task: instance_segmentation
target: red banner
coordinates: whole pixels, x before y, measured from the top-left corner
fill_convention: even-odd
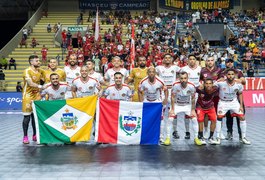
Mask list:
[[[246,85],[244,86],[244,90],[264,90],[265,88],[265,79],[264,77],[260,78],[256,77],[250,78],[252,77],[247,77],[246,80]]]
[[[243,91],[244,103],[246,107],[265,107],[265,91],[263,90],[250,90],[248,91]]]

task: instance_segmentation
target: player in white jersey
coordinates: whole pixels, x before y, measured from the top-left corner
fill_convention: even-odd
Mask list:
[[[59,82],[59,78],[60,78],[58,74],[56,73],[52,73],[50,76],[50,82],[52,83],[47,84],[46,88],[41,92],[41,96],[46,98],[46,100],[61,100],[65,99],[65,95],[67,91],[69,88],[66,82]]]
[[[163,104],[166,104],[168,95],[168,91],[166,86],[162,80],[158,77],[156,75],[156,71],[154,67],[150,67],[147,71],[148,76],[146,77],[140,82],[139,87],[139,98],[140,102],[162,102],[163,100]],[[165,96],[165,97],[162,101],[162,91],[164,92]]]
[[[113,100],[130,101],[132,101],[132,95],[133,97],[132,91],[128,85],[122,83],[123,75],[121,72],[117,72],[114,74],[114,78],[115,84],[109,85],[105,90],[102,97]]]
[[[196,145],[202,145],[202,143],[198,137],[198,129],[199,131],[198,122],[196,117],[195,106],[195,94],[196,90],[194,85],[192,83],[188,82],[188,74],[185,72],[181,72],[179,77],[179,81],[175,82],[173,85],[171,92],[171,106],[170,115],[167,128],[167,137],[165,141],[165,145],[170,145],[171,129],[173,122],[174,117],[180,114],[180,113],[184,113],[185,114],[185,118],[187,118],[192,121],[192,125],[194,132],[194,141]]]
[[[171,54],[165,54],[163,60],[163,65],[159,66],[156,67],[156,71],[158,75],[163,81],[167,87],[169,91],[168,99],[167,104],[163,106],[163,117],[164,121],[161,121],[162,127],[166,120],[168,120],[170,105],[171,97],[171,93],[170,89],[171,89],[173,83],[176,81],[178,73],[179,73],[180,69],[181,68],[177,66],[172,64],[173,60],[173,58]],[[174,133],[173,137],[177,139],[179,138],[176,127],[177,127],[177,120],[174,120]]]
[[[95,79],[89,76],[88,75],[88,69],[86,66],[82,66],[80,72],[81,76],[73,80],[72,85],[72,94],[73,98],[89,96],[96,94],[98,93],[96,92],[100,92],[101,88],[99,82]],[[98,91],[95,90],[97,89]]]
[[[88,76],[89,76],[97,80],[101,85],[105,85],[105,82],[103,77],[100,73],[96,72],[95,73],[94,67],[95,69],[95,62],[91,60],[88,60],[86,63],[86,65],[88,69]]]
[[[219,100],[217,110],[217,121],[218,119],[216,126],[217,139],[217,143],[220,144],[221,142],[220,138],[222,119],[229,110],[231,112],[231,116],[235,116],[239,117],[240,121],[240,125],[242,134],[242,138],[241,141],[245,144],[251,144],[249,140],[247,140],[246,135],[246,122],[244,113],[243,108],[243,94],[242,96],[243,87],[241,83],[236,82],[235,77],[235,70],[233,69],[228,69],[226,73],[226,80],[224,81],[216,82],[215,84],[219,89]]]
[[[196,86],[194,87],[199,87],[200,83],[200,77],[201,67],[196,64],[196,59],[195,55],[191,54],[188,57],[188,62],[187,66],[182,67],[180,71],[183,72],[187,72],[188,74],[188,81],[194,84]],[[189,119],[186,119],[185,124],[186,130],[186,134],[185,139],[190,139],[189,124],[190,123]],[[195,103],[196,103],[198,96],[196,92],[195,97]],[[176,129],[176,127],[173,127],[173,129]],[[174,130],[173,134],[176,134]],[[173,136],[174,138],[174,135]]]
[[[115,83],[114,79],[114,75],[116,72],[120,72],[123,76],[122,81],[123,84],[124,82],[124,80],[129,76],[128,71],[124,68],[121,67],[122,63],[122,61],[119,56],[115,56],[114,58],[113,56],[112,63],[114,67],[107,70],[107,71],[104,76],[104,78],[108,83],[109,81],[109,85],[113,84]]]
[[[80,76],[80,68],[77,64],[77,58],[75,54],[71,54],[69,57],[69,65],[64,67],[64,70],[66,74],[66,81],[68,84],[70,88],[72,85],[73,80],[77,77]],[[72,98],[72,96],[71,87],[67,92],[65,98],[67,99]]]
[[[168,96],[168,91],[167,87],[164,83],[160,78],[156,76],[156,71],[154,67],[150,67],[147,71],[148,76],[141,81],[139,85],[138,91],[139,101],[142,102],[163,102],[163,104],[167,104]],[[163,144],[164,140],[164,128],[162,123],[161,122],[160,133],[160,140]],[[164,93],[164,99],[162,99],[162,90]]]

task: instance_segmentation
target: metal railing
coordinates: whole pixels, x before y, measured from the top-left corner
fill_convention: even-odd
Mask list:
[[[42,17],[42,15],[43,9],[47,9],[47,0],[44,0],[37,10],[28,21],[20,30],[0,51],[0,55],[3,56],[7,57],[17,46],[18,48],[19,43],[21,42],[22,36],[22,31],[24,27],[30,27],[28,26],[34,27]]]

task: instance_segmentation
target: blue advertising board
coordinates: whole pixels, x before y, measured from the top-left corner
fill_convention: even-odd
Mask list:
[[[22,108],[22,93],[20,92],[0,92],[0,110],[21,110]]]

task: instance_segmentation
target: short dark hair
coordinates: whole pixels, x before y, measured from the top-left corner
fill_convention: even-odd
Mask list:
[[[32,64],[30,63],[31,61],[32,60],[35,58],[38,58],[38,55],[34,54],[33,54],[29,56],[29,64]]]
[[[213,79],[211,78],[206,78],[204,81],[205,84],[207,81],[211,81],[213,84]]]
[[[50,80],[51,78],[51,77],[55,75],[60,76],[56,73],[51,73],[50,76]]]
[[[116,72],[115,71],[114,76],[119,75],[123,76],[124,75],[120,72]]]
[[[90,59],[89,58],[86,62],[86,63],[91,62],[94,64],[95,64],[95,61]]]
[[[192,56],[196,58],[194,59],[197,59],[195,55],[195,54],[192,53],[188,55],[188,59],[189,58]]]
[[[184,71],[183,71],[178,74],[180,75],[187,75],[188,77],[188,73]]]
[[[226,70],[225,74],[228,74],[228,72],[233,71],[235,74],[236,72],[236,70],[231,68],[230,68]]]

